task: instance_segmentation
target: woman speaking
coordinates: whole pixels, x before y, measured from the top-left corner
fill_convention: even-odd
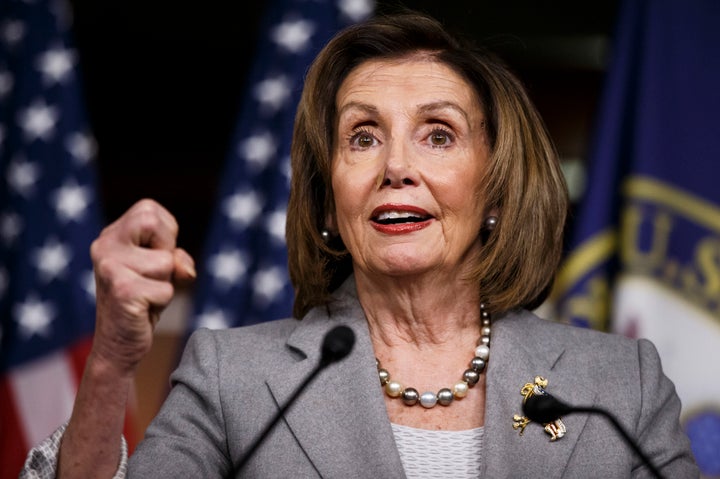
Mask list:
[[[172,378],[172,391],[129,462],[121,442],[123,414],[135,369],[150,348],[156,319],[173,294],[173,283],[195,276],[192,259],[175,245],[178,226],[170,213],[150,200],[141,201],[103,231],[92,247],[97,283],[97,324],[94,342],[71,420],[31,456],[24,475],[43,468],[62,477],[151,477],[362,478],[649,477],[650,471],[603,417],[578,413],[540,423],[523,416],[523,402],[547,393],[573,403],[610,409],[652,462],[667,478],[699,476],[679,420],[680,403],[651,343],[545,321],[528,312],[544,301],[560,257],[567,202],[564,180],[547,131],[518,80],[493,56],[460,43],[431,18],[410,13],[377,18],[342,31],[321,51],[308,73],[295,122],[292,156],[293,177],[287,224],[290,275],[296,291],[293,318],[242,328],[194,333]],[[248,451],[269,422],[319,361],[322,338],[338,324],[353,329],[357,342],[347,358],[321,371],[248,458]]]

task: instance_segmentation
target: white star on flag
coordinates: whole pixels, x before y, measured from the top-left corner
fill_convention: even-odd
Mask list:
[[[280,169],[281,172],[285,178],[287,182],[288,187],[289,187],[291,179],[292,170],[291,165],[291,159],[289,155],[283,159]]]
[[[269,234],[276,240],[282,243],[285,242],[286,210],[282,210],[276,211],[270,214],[266,222],[266,228]]]
[[[264,108],[268,109],[271,113],[277,111],[285,105],[290,97],[291,89],[292,85],[286,75],[280,75],[275,77],[265,79],[256,85],[254,89],[254,95],[256,99]]]
[[[309,45],[310,40],[315,30],[315,23],[302,19],[287,21],[280,24],[272,30],[271,35],[272,40],[282,48],[292,53],[298,53],[304,51]]]
[[[232,224],[240,227],[244,227],[252,223],[259,215],[262,211],[262,205],[263,201],[259,194],[254,191],[248,191],[244,192],[238,192],[226,198],[223,202],[222,209]]]
[[[211,311],[205,312],[197,316],[197,323],[198,327],[202,327],[210,329],[224,329],[230,327],[230,322],[228,316],[221,310],[215,309]]]
[[[343,15],[353,22],[357,22],[369,16],[374,11],[375,3],[373,0],[339,0],[338,7]]]
[[[277,150],[277,145],[273,135],[265,131],[264,133],[251,136],[242,142],[239,147],[239,152],[241,156],[247,160],[249,164],[260,170],[266,166]]]
[[[36,66],[43,75],[43,79],[46,84],[61,83],[65,80],[72,71],[76,59],[76,55],[74,51],[68,50],[61,47],[56,47],[42,53],[38,58],[36,62]]]
[[[89,204],[91,199],[91,188],[79,185],[73,180],[65,182],[59,189],[54,191],[52,196],[55,202],[55,208],[59,219],[65,222],[71,221],[78,221],[82,219]]]
[[[26,139],[31,142],[37,139],[48,140],[53,136],[54,132],[55,126],[59,118],[59,112],[57,108],[46,105],[43,100],[36,100],[33,104],[18,114],[18,122],[24,133]]]
[[[41,175],[40,168],[36,163],[31,163],[21,158],[17,158],[8,166],[7,177],[7,181],[12,190],[16,193],[27,198],[34,192],[35,185]]]
[[[271,267],[258,271],[253,278],[253,292],[255,297],[263,303],[272,302],[283,289],[287,281],[285,274],[279,267]]]
[[[65,144],[66,149],[73,157],[79,165],[84,165],[90,162],[94,158],[97,153],[97,145],[92,135],[85,133],[76,132],[67,138]]]
[[[43,302],[33,295],[24,302],[15,304],[13,310],[14,319],[18,323],[22,336],[27,339],[35,335],[46,337],[50,334],[50,326],[54,318],[55,313],[55,309],[50,302]]]
[[[66,271],[69,265],[72,254],[71,250],[68,246],[53,239],[49,239],[42,247],[35,250],[32,255],[32,259],[41,279],[47,283],[63,275]]]
[[[208,268],[211,274],[219,284],[225,287],[230,287],[236,284],[245,275],[247,268],[245,259],[241,253],[237,250],[227,251],[227,250],[218,253],[210,258],[208,262]]]

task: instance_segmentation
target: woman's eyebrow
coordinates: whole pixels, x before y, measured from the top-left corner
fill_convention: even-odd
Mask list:
[[[370,114],[377,115],[379,110],[374,106],[363,102],[351,101],[340,108],[338,112],[338,118],[342,116],[345,113],[350,110],[359,110]]]
[[[422,114],[433,113],[443,110],[449,109],[457,112],[463,116],[466,122],[470,123],[470,120],[466,111],[454,102],[446,101],[439,101],[426,104],[419,105],[417,108],[418,113]]]

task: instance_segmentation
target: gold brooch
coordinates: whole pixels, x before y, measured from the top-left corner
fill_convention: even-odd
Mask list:
[[[527,383],[522,387],[520,394],[524,396],[523,403],[529,398],[535,395],[541,395],[546,394],[545,388],[547,388],[548,380],[540,376],[536,376],[533,383]],[[545,432],[550,435],[550,441],[555,441],[565,435],[566,428],[560,417],[557,420],[543,424]],[[513,429],[519,430],[519,435],[522,436],[525,428],[532,420],[523,415],[515,414],[513,417]]]

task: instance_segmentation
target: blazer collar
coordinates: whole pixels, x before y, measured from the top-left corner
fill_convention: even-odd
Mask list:
[[[314,309],[303,319],[288,340],[287,345],[305,358],[288,366],[285,377],[270,377],[267,383],[279,406],[283,405],[297,387],[318,364],[321,344],[326,332],[341,323],[352,328],[356,335],[356,342],[349,356],[338,363],[330,365],[315,378],[286,414],[286,422],[321,477],[345,477],[349,471],[364,477],[404,478],[404,472],[382,396],[379,391],[373,350],[365,317],[356,295],[354,281],[348,280],[336,293],[329,307]]]
[[[553,333],[558,329],[527,312],[509,313],[493,322],[492,330],[491,350],[487,373],[485,429],[483,449],[485,472],[481,477],[531,477],[535,472],[534,466],[539,462],[544,463],[543,470],[557,470],[559,478],[564,469],[587,419],[587,415],[572,415],[561,418],[567,429],[565,436],[552,442],[542,425],[532,422],[527,425],[522,436],[513,427],[513,415],[522,415],[522,401],[521,388],[527,383],[532,383],[536,375],[548,379],[547,391],[570,404],[585,405],[593,403],[592,385],[587,378],[578,376],[573,357],[577,358],[558,335]]]
[[[328,308],[316,308],[303,319],[288,340],[288,347],[298,352],[302,359],[288,366],[284,377],[272,377],[266,382],[278,404],[282,406],[319,361],[322,340],[327,331],[338,324],[346,324],[356,332],[356,343],[349,356],[320,373],[286,414],[286,422],[321,477],[343,477],[350,471],[363,477],[405,478],[383,397],[379,393],[374,354],[364,313],[357,299],[354,280],[350,279],[337,292]],[[521,387],[539,375],[549,380],[547,391],[571,404],[586,405],[594,402],[590,380],[578,375],[574,362],[578,358],[548,324],[528,312],[518,312],[495,319],[492,328],[491,352],[487,373],[483,456],[484,472],[480,477],[530,477],[535,474],[534,465],[540,461],[561,475],[586,422],[587,415],[571,415],[562,419],[567,428],[566,436],[553,442],[540,424],[530,422],[521,436],[513,427],[513,415],[522,413]]]

